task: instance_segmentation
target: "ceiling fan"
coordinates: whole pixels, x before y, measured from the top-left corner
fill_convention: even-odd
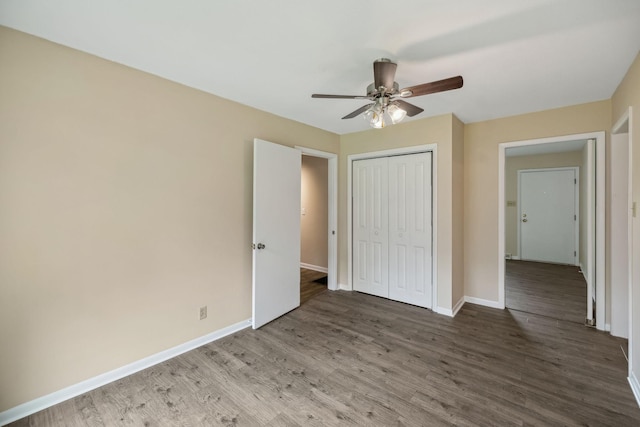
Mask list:
[[[385,116],[394,124],[398,123],[406,116],[412,117],[425,110],[401,99],[414,97],[461,88],[463,84],[463,78],[458,76],[445,79],[399,89],[398,83],[394,82],[397,64],[386,58],[376,59],[373,64],[374,82],[367,87],[367,94],[362,96],[352,95],[312,94],[312,98],[347,99],[365,99],[373,102],[363,106],[342,118],[349,119],[364,113],[364,117],[375,128],[381,128],[385,126]]]

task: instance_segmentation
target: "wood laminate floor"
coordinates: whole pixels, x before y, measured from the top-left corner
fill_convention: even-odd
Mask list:
[[[624,341],[578,324],[510,310],[497,310],[466,303],[454,319],[424,309],[355,292],[323,292],[297,309],[258,330],[246,329],[16,422],[13,426],[305,426],[359,425],[380,426],[640,426],[640,412],[626,380],[626,362],[619,347]]]
[[[318,283],[313,281],[328,275],[325,273],[303,268],[300,268],[300,301],[301,305],[304,304],[317,295],[327,291],[327,285]]]
[[[561,265],[526,261],[506,260],[505,286],[506,306],[511,309],[545,316],[561,320],[584,324],[586,317],[587,284],[582,274],[576,266]]]

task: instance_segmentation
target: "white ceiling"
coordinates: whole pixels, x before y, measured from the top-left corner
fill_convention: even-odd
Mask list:
[[[404,87],[462,74],[465,87],[455,91],[412,98],[411,102],[425,109],[416,119],[452,112],[466,123],[610,98],[640,49],[640,0],[407,0],[393,1],[370,0],[324,0],[311,2],[296,0],[55,0],[0,0],[0,25],[4,25],[275,114],[341,134],[370,128],[362,118],[339,119],[364,104],[361,100],[310,99],[311,93],[364,94],[372,78],[372,61],[383,56],[398,62],[397,82]]]

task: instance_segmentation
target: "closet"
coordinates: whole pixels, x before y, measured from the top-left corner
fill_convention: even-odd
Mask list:
[[[353,290],[432,309],[432,152],[414,154],[359,160],[353,162],[352,180],[353,212]]]

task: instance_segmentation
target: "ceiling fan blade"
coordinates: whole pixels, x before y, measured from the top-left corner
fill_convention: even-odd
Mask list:
[[[425,95],[440,92],[461,88],[463,85],[463,80],[462,76],[453,77],[432,82],[409,87],[401,89],[399,94],[402,98],[406,98]]]
[[[382,86],[389,90],[393,89],[396,70],[398,64],[391,62],[389,59],[384,58],[376,60],[373,64],[374,72],[374,89],[377,90]]]
[[[424,111],[423,109],[419,107],[409,103],[402,100],[395,100],[391,103],[396,105],[407,113],[407,116],[412,117]]]
[[[367,110],[376,103],[372,103],[365,105],[356,110],[349,114],[341,118],[344,119],[348,119],[353,118],[359,115]]]
[[[342,95],[320,94],[311,94],[312,98],[317,98],[338,99],[369,99],[371,98],[367,96],[353,95]]]

